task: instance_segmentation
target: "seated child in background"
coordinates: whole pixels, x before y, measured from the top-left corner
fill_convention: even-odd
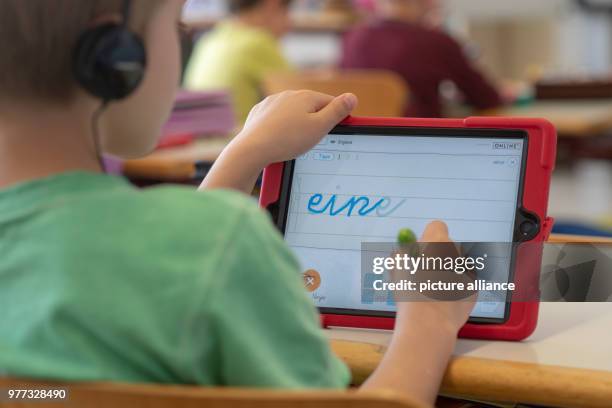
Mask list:
[[[357,105],[355,96],[348,94],[335,97],[308,91],[285,92],[256,105],[241,133],[232,141],[210,171],[199,192],[186,187],[170,186],[138,190],[119,177],[104,174],[99,159],[103,151],[122,157],[136,157],[150,152],[171,110],[180,73],[178,29],[183,0],[45,0],[31,1],[9,0],[0,3],[0,205],[0,375],[75,381],[104,381],[297,388],[345,388],[351,380],[346,366],[333,354],[320,326],[317,311],[303,288],[299,264],[268,217],[247,195],[265,165],[291,159],[311,149]],[[432,405],[461,326],[467,321],[473,302],[420,302],[399,304],[395,334],[382,363],[361,389],[393,391]],[[142,82],[133,82],[143,61],[133,60],[136,41],[130,42],[131,53],[103,36],[110,21],[123,24],[145,43],[147,61]],[[427,227],[423,239],[431,242],[449,240],[445,224],[436,221]]]
[[[440,84],[449,79],[462,91],[468,103],[479,109],[494,108],[501,104],[500,96],[494,88],[487,80],[472,64],[464,54],[461,46],[448,35],[440,30],[428,27],[425,23],[433,0],[378,0],[374,5],[376,20],[357,27],[347,34],[344,41],[340,67],[348,69],[385,69],[397,72],[405,79],[409,86],[410,93],[406,116],[419,117],[440,117],[444,114],[439,93]]]
[[[184,81],[186,88],[192,90],[225,89],[230,91],[233,98],[237,119],[240,124],[244,123],[251,108],[263,99],[261,85],[265,76],[276,71],[282,71],[290,69],[281,51],[279,39],[289,29],[289,8],[291,0],[228,0],[231,17],[226,21],[221,23],[197,43],[187,68]]]

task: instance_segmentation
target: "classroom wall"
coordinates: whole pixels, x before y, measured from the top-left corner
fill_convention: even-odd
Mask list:
[[[553,22],[539,17],[526,20],[490,21],[482,21],[471,24],[466,37],[468,38],[476,58],[489,74],[498,80],[507,79],[528,79],[538,76],[542,72],[547,71],[556,65],[557,54],[554,46],[555,42]]]
[[[604,13],[589,13],[579,8],[573,0],[514,0],[510,2],[495,0],[444,0],[444,7],[448,20],[448,28],[459,36],[471,41],[484,65],[496,78],[528,79],[539,74],[555,75],[564,74],[600,74],[608,71],[612,65],[612,15]]]
[[[302,68],[323,67],[335,66],[339,60],[341,53],[341,37],[333,33],[289,33],[283,40],[283,50],[288,59],[294,66]]]
[[[522,18],[544,17],[564,12],[568,8],[572,7],[572,0],[514,0],[510,1],[500,0],[442,0],[443,7],[448,13],[456,18],[464,18],[472,20],[479,19]]]
[[[540,75],[577,74],[599,74],[609,71],[612,64],[612,14],[586,12],[578,8],[574,0],[440,0],[446,17],[446,28],[466,42],[468,52],[472,53],[492,76],[499,79],[518,79],[531,80]],[[339,58],[341,47],[341,37],[334,33],[292,33],[283,40],[284,52],[295,66],[303,68],[335,65]],[[191,18],[206,16],[213,18],[224,14],[225,0],[191,0],[188,7]],[[300,4],[321,3],[325,0],[311,0]],[[612,0],[604,0],[612,4]]]
[[[612,64],[612,14],[597,14],[573,13],[563,17],[562,24],[558,25],[557,45],[559,58],[558,65],[560,69],[565,71],[572,70],[580,72],[599,74],[609,71]]]

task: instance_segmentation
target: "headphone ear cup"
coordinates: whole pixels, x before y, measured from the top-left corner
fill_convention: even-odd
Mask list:
[[[73,59],[73,70],[76,81],[92,95],[105,101],[110,101],[124,99],[135,91],[143,80],[146,67],[146,53],[144,45],[140,37],[120,25],[108,24],[85,31],[80,37],[75,48]]]

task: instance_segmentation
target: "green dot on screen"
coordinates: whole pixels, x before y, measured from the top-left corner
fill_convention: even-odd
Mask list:
[[[398,237],[398,242],[401,244],[408,244],[412,243],[417,242],[417,239],[415,233],[410,229],[406,228],[399,230]]]

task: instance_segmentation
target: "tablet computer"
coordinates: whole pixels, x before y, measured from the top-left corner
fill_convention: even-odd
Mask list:
[[[552,223],[546,216],[546,205],[551,172],[554,165],[556,138],[553,127],[544,120],[519,119],[472,118],[464,120],[438,120],[350,118],[334,129],[312,150],[295,160],[267,169],[262,188],[262,205],[270,208],[277,225],[314,283],[312,297],[328,325],[392,328],[395,306],[392,302],[384,304],[364,301],[361,282],[362,242],[394,242],[400,228],[409,227],[419,236],[428,223],[437,219],[446,221],[453,241],[504,243],[544,240]],[[517,323],[517,312],[523,321],[537,318],[537,308],[530,304],[514,307],[511,301],[485,301],[480,298],[463,333],[466,337],[490,337]],[[522,273],[538,273],[537,265],[522,265],[514,249],[502,262],[503,280],[510,282],[520,279]],[[504,334],[509,340],[526,335],[524,327],[522,333]]]

